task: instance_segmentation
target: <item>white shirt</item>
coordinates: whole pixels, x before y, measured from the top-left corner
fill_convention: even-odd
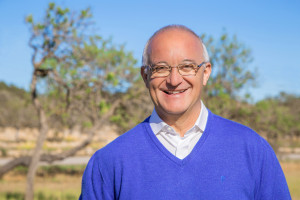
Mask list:
[[[205,129],[207,121],[208,116],[208,112],[205,106],[201,100],[201,110],[199,115],[195,123],[195,125],[184,134],[184,137],[182,137],[170,126],[163,121],[161,119],[158,115],[155,109],[153,111],[149,120],[150,124],[152,130],[164,147],[168,150],[174,155],[180,159],[182,159],[189,155],[192,150],[202,135]]]

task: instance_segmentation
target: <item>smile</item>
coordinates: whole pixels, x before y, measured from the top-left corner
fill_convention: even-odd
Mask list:
[[[170,95],[175,94],[177,94],[185,92],[187,89],[184,89],[184,90],[170,91],[164,91],[165,93]]]

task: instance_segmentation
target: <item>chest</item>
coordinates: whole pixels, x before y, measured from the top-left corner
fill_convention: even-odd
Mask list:
[[[115,186],[114,190],[116,195],[119,199],[254,199],[255,181],[254,175],[252,171],[247,165],[247,160],[226,159],[219,156],[217,160],[211,157],[201,157],[183,160],[184,162],[177,162],[167,157],[163,158],[155,157],[132,158],[130,162],[121,163],[116,171],[114,178]]]

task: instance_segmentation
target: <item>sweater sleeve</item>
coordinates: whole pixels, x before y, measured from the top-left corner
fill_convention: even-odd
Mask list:
[[[97,155],[95,153],[91,158],[84,172],[82,180],[82,185],[81,196],[80,194],[79,200],[107,200],[114,199],[114,196],[113,187],[105,178],[100,166],[103,163],[99,163],[99,159],[97,159]]]
[[[271,146],[264,140],[263,139],[264,152],[262,152],[262,159],[260,172],[259,174],[260,178],[258,192],[255,199],[263,200],[276,199],[286,200],[290,200],[291,198],[286,180],[283,172],[279,162]]]

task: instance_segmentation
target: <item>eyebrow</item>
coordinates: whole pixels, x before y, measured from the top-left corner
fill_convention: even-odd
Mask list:
[[[194,60],[190,59],[185,59],[180,62],[181,63],[187,62],[196,63]],[[169,65],[168,62],[164,61],[160,61],[156,63],[152,63],[155,65],[160,64],[164,64]]]
[[[160,61],[156,63],[152,63],[155,65],[159,64],[163,64],[170,65],[165,61]]]
[[[196,63],[195,60],[189,59],[185,59],[181,62],[191,62]]]

